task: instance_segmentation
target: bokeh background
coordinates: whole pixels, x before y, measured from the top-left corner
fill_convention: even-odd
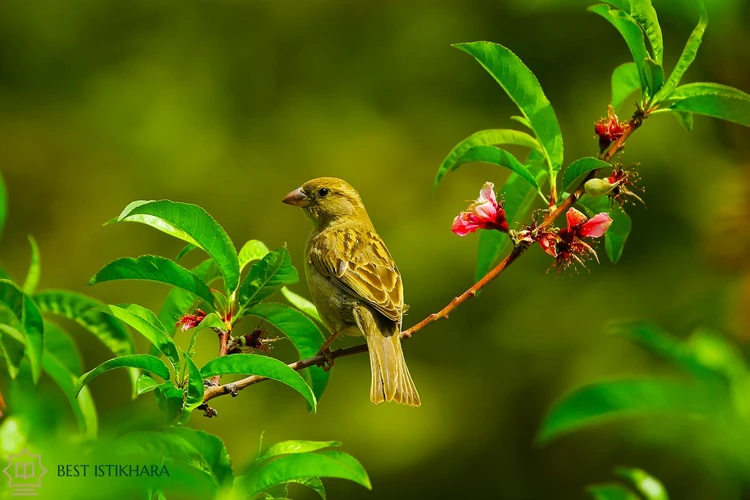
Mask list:
[[[235,0],[200,1],[80,0],[73,2],[11,1],[0,6],[0,167],[10,193],[10,216],[0,248],[3,265],[20,279],[28,263],[27,233],[38,238],[43,258],[42,287],[84,291],[110,303],[135,302],[157,309],[167,290],[159,285],[107,284],[86,290],[86,282],[101,266],[118,257],[178,253],[181,243],[142,225],[101,226],[133,200],[166,198],[203,205],[225,228],[238,247],[248,239],[261,239],[273,248],[286,243],[298,267],[310,226],[302,213],[279,202],[285,194],[313,176],[341,176],[359,189],[377,228],[403,272],[410,324],[437,310],[472,283],[477,237],[458,238],[448,230],[453,217],[488,179],[500,186],[508,172],[485,165],[470,165],[448,176],[432,198],[431,184],[438,165],[454,144],[479,129],[513,127],[514,105],[478,64],[449,44],[486,39],[508,45],[535,72],[557,112],[564,135],[566,162],[597,152],[592,123],[606,112],[611,71],[630,56],[617,32],[578,0],[372,2]],[[253,457],[262,431],[267,443],[288,439],[339,439],[369,470],[375,489],[371,492],[340,480],[327,481],[330,498],[351,500],[377,498],[584,498],[584,485],[609,479],[615,465],[638,465],[663,480],[674,499],[750,499],[735,463],[714,446],[711,427],[673,417],[631,420],[573,434],[540,448],[533,440],[547,408],[573,387],[600,379],[667,372],[659,361],[605,331],[607,320],[624,317],[650,318],[679,336],[703,325],[750,342],[750,222],[750,129],[697,116],[694,133],[688,134],[668,115],[656,115],[629,141],[624,161],[640,162],[647,205],[628,209],[635,225],[620,264],[592,264],[589,271],[555,278],[546,255],[534,249],[477,298],[416,336],[404,349],[423,401],[421,409],[368,403],[369,372],[367,356],[339,359],[317,415],[308,414],[298,395],[271,382],[214,402],[221,417],[209,420],[196,415],[190,424],[223,437],[237,466]],[[698,57],[684,81],[715,81],[750,91],[750,5],[742,0],[709,0],[709,26]],[[124,372],[99,377],[91,386],[105,425],[154,411],[153,394],[131,404]],[[655,0],[665,38],[667,68],[671,69],[698,17],[694,2]],[[109,357],[107,351],[84,332],[75,332],[89,368]],[[216,353],[216,339],[206,332],[200,342],[198,361],[207,361]],[[289,346],[278,345],[279,356],[290,358]],[[292,289],[308,296],[304,281]]]

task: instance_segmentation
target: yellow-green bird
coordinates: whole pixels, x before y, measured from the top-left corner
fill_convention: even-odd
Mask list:
[[[320,352],[328,352],[331,341],[340,334],[365,335],[369,350],[372,376],[370,399],[375,404],[388,401],[414,406],[420,406],[420,399],[405,361],[399,336],[404,312],[403,287],[400,273],[385,245],[375,230],[357,191],[343,180],[331,177],[312,179],[287,195],[282,201],[287,204],[301,207],[315,224],[305,247],[305,272],[312,299],[331,335]]]

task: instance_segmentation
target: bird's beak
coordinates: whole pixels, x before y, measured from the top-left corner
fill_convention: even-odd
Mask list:
[[[286,195],[283,199],[282,202],[286,204],[294,206],[305,207],[309,205],[309,199],[302,190],[301,187]]]

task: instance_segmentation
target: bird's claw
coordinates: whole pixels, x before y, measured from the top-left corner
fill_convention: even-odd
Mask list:
[[[318,355],[323,355],[325,359],[324,361],[320,362],[317,366],[321,367],[324,371],[324,372],[328,372],[334,365],[334,359],[331,352],[330,348],[326,348],[319,351]]]

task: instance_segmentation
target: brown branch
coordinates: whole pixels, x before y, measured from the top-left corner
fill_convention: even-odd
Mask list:
[[[407,339],[427,326],[439,320],[448,318],[452,311],[469,299],[475,296],[478,292],[501,274],[519,257],[529,248],[529,243],[523,242],[517,244],[509,255],[470,288],[460,295],[454,298],[451,302],[438,312],[430,315],[400,334],[402,339]],[[268,379],[262,376],[252,375],[232,383],[207,387],[204,393],[204,403],[200,408],[204,410],[207,416],[214,416],[217,412],[208,406],[207,402],[217,397],[228,394],[236,396],[239,390]],[[342,348],[332,351],[328,359],[324,355],[319,354],[313,357],[288,364],[290,368],[297,371],[314,366],[323,365],[330,358],[335,359],[346,356],[367,352],[367,344],[361,344],[353,347]],[[643,120],[648,116],[648,112],[638,109],[630,121],[624,128],[622,136],[612,144],[602,156],[602,160],[608,162],[616,154],[623,149],[627,140],[641,125]],[[576,189],[554,210],[548,213],[539,227],[550,227],[558,217],[569,209],[584,193],[584,186],[587,181],[597,175],[596,170],[589,173]]]

